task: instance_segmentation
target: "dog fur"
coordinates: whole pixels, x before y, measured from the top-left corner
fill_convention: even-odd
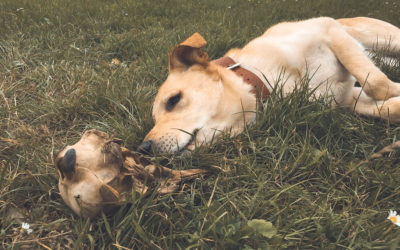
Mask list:
[[[303,78],[309,78],[308,87],[315,91],[316,97],[325,97],[333,107],[345,107],[361,115],[377,117],[394,122],[400,122],[400,85],[393,82],[377,68],[366,54],[365,50],[385,48],[390,44],[391,56],[400,55],[400,29],[384,21],[363,17],[336,19],[321,17],[302,21],[281,23],[271,27],[261,36],[256,38],[240,49],[231,49],[226,54],[243,67],[249,69],[263,80],[270,93],[277,85],[285,95],[295,90]],[[169,56],[169,76],[160,88],[154,102],[153,113],[155,125],[145,138],[144,143],[140,146],[161,153],[173,153],[209,142],[223,131],[230,128],[230,134],[235,135],[243,130],[244,125],[255,121],[256,97],[251,92],[251,87],[232,71],[209,61],[207,54],[200,50],[207,43],[199,34],[195,34],[182,43],[174,47]],[[282,72],[286,73],[284,81],[277,81]],[[353,87],[357,80],[363,87]]]

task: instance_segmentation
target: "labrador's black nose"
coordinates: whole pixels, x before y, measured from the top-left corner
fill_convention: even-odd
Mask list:
[[[143,142],[142,142],[137,149],[137,150],[139,153],[148,155],[152,153],[152,144],[153,144],[152,140],[147,140]]]

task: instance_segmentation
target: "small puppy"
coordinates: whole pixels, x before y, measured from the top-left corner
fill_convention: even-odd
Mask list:
[[[201,175],[207,174],[208,170],[196,169],[183,170],[179,171],[170,169],[152,164],[137,154],[121,146],[122,140],[111,138],[106,133],[95,130],[90,130],[85,132],[77,143],[71,146],[68,146],[58,154],[55,160],[55,164],[59,175],[59,181],[58,185],[61,196],[67,205],[77,214],[83,217],[95,217],[101,211],[108,212],[124,203],[131,192],[135,191],[144,195],[157,188],[158,193],[168,193],[176,191],[183,181],[193,179]]]
[[[393,82],[374,65],[364,50],[381,49],[391,45],[390,56],[400,55],[400,29],[384,21],[364,17],[337,19],[321,17],[297,22],[284,22],[271,27],[261,36],[251,41],[241,49],[231,49],[223,58],[210,62],[206,53],[202,52],[200,48],[206,45],[206,41],[197,33],[173,48],[169,55],[169,76],[160,88],[154,102],[153,113],[155,125],[145,138],[139,149],[144,152],[173,153],[209,142],[224,130],[229,128],[232,135],[240,133],[246,125],[255,121],[256,97],[265,98],[277,87],[287,94],[296,90],[305,79],[309,79],[307,87],[315,91],[316,97],[324,97],[333,107],[342,106],[362,115],[377,117],[395,122],[400,122],[400,85]],[[363,87],[353,87],[357,80]],[[282,77],[284,71],[284,81],[277,80]]]

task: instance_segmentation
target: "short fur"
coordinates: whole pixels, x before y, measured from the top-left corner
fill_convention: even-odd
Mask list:
[[[226,54],[244,67],[250,69],[263,80],[270,91],[279,83],[285,95],[292,92],[303,78],[311,77],[308,88],[315,90],[316,97],[330,97],[332,107],[342,106],[362,115],[377,117],[395,122],[400,122],[400,85],[393,82],[377,68],[365,53],[365,49],[382,48],[391,45],[391,56],[400,54],[400,29],[381,20],[363,17],[339,19],[321,17],[302,21],[281,23],[271,27],[261,36],[254,39],[240,49],[232,49]],[[251,92],[251,87],[231,71],[208,61],[207,55],[199,49],[206,44],[205,40],[197,33],[184,42],[174,47],[170,53],[169,64],[170,74],[159,90],[153,105],[153,114],[155,125],[145,138],[146,145],[151,145],[153,151],[160,153],[172,153],[201,144],[209,142],[224,130],[229,129],[233,136],[243,130],[244,125],[255,121],[255,113],[242,111],[256,111],[256,98]],[[285,81],[276,81],[282,71],[285,72]],[[363,87],[353,87],[357,80]],[[176,97],[171,104],[172,97]]]

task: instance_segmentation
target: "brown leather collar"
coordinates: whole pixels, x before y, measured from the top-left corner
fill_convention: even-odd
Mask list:
[[[270,96],[270,92],[269,91],[263,82],[257,75],[250,71],[242,67],[241,68],[239,63],[236,67],[236,62],[231,58],[227,56],[211,61],[216,64],[227,68],[231,67],[230,69],[236,73],[236,74],[244,79],[242,80],[253,87],[253,88],[251,92],[255,94],[257,98],[262,99],[266,99]]]

